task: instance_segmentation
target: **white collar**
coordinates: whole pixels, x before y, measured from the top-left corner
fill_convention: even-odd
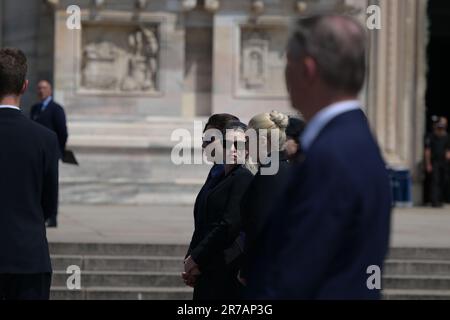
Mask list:
[[[301,137],[301,144],[302,150],[306,152],[310,148],[314,141],[326,125],[332,120],[338,116],[349,111],[360,110],[360,102],[357,100],[348,100],[336,103],[335,103],[323,109],[317,113],[307,125],[303,134]]]
[[[20,111],[20,108],[16,106],[8,105],[0,105],[0,109],[14,109]]]

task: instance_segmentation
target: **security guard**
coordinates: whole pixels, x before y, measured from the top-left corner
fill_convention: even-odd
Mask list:
[[[427,136],[425,146],[425,161],[426,171],[430,176],[430,199],[433,207],[441,207],[446,194],[447,176],[448,161],[450,160],[450,140],[447,133],[448,122],[446,118],[442,117],[433,120],[433,132]]]

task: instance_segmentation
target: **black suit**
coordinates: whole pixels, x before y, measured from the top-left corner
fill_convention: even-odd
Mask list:
[[[245,234],[245,245],[244,253],[241,258],[240,274],[242,278],[249,280],[249,270],[257,255],[263,241],[263,231],[267,223],[271,209],[278,205],[280,198],[285,190],[292,168],[292,164],[288,163],[287,158],[284,152],[280,152],[279,159],[279,171],[274,175],[261,175],[261,170],[256,174],[242,200],[241,205],[242,229]]]
[[[63,108],[58,104],[52,100],[50,101],[45,109],[42,109],[43,103],[39,103],[32,106],[30,118],[45,127],[56,133],[58,139],[59,151],[59,157],[61,160],[64,156],[68,135],[66,120],[66,116]],[[57,227],[57,211],[55,211],[55,214],[49,217],[48,222],[51,227]]]
[[[240,208],[241,199],[253,177],[251,173],[242,166],[238,166],[209,190],[202,189],[194,207],[195,229],[188,253],[199,266],[201,273],[195,286],[194,295],[194,300],[225,299],[233,299],[238,298],[240,288],[237,279],[238,266],[228,265],[225,260],[224,251],[232,245],[239,234],[241,225]]]
[[[52,271],[48,245],[46,236],[45,219],[55,214],[57,208],[58,186],[58,141],[56,135],[49,130],[27,119],[20,111],[12,109],[0,109],[0,213],[0,299],[44,299],[48,298],[50,275]],[[41,286],[32,291],[30,287],[33,283],[37,286]],[[29,280],[23,281],[24,277]]]
[[[64,154],[65,149],[68,136],[66,121],[66,116],[63,108],[58,104],[52,100],[51,100],[45,109],[42,112],[42,103],[39,103],[32,106],[31,111],[31,119],[46,127],[51,130],[55,132],[58,138],[59,144],[60,155],[61,159]]]

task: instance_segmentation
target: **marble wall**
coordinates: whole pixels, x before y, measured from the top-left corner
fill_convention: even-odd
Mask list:
[[[422,159],[425,116],[427,22],[426,0],[263,0],[156,0],[148,1],[126,0],[49,0],[45,1],[1,0],[0,7],[2,46],[17,46],[24,49],[30,60],[30,79],[33,85],[40,77],[55,81],[55,98],[64,105],[69,116],[70,147],[78,151],[87,169],[82,174],[110,178],[104,180],[134,181],[125,169],[128,159],[121,155],[127,148],[124,142],[140,150],[131,162],[136,174],[153,179],[145,169],[149,155],[155,150],[166,156],[170,156],[170,142],[155,145],[154,138],[159,124],[169,131],[182,125],[187,126],[195,119],[202,119],[216,112],[234,113],[245,121],[255,114],[275,109],[292,114],[284,82],[285,44],[293,19],[303,15],[325,12],[352,13],[365,25],[368,15],[365,9],[372,4],[380,6],[382,29],[369,31],[369,70],[366,85],[361,97],[373,130],[387,161],[390,165],[412,169],[418,195],[421,176],[419,166]],[[71,30],[66,27],[66,8],[74,3],[82,8],[82,30]],[[114,158],[117,169],[112,179],[99,163]],[[68,181],[76,181],[76,170],[67,167],[61,175]],[[178,172],[168,162],[160,161],[161,172]],[[23,102],[28,105],[35,100],[33,88]],[[130,135],[119,129],[130,124]],[[95,129],[106,124],[107,130],[100,133]],[[98,152],[106,148],[108,153]]]

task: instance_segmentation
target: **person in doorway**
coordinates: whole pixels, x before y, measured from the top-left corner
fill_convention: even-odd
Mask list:
[[[425,159],[425,166],[426,172],[429,176],[429,183],[430,181],[429,190],[430,194],[429,198],[433,207],[442,207],[443,203],[446,199],[446,188],[448,184],[448,164],[450,160],[450,140],[447,131],[448,123],[447,119],[443,117],[438,117],[433,124],[433,132],[427,136],[425,143],[425,151],[424,155]]]

